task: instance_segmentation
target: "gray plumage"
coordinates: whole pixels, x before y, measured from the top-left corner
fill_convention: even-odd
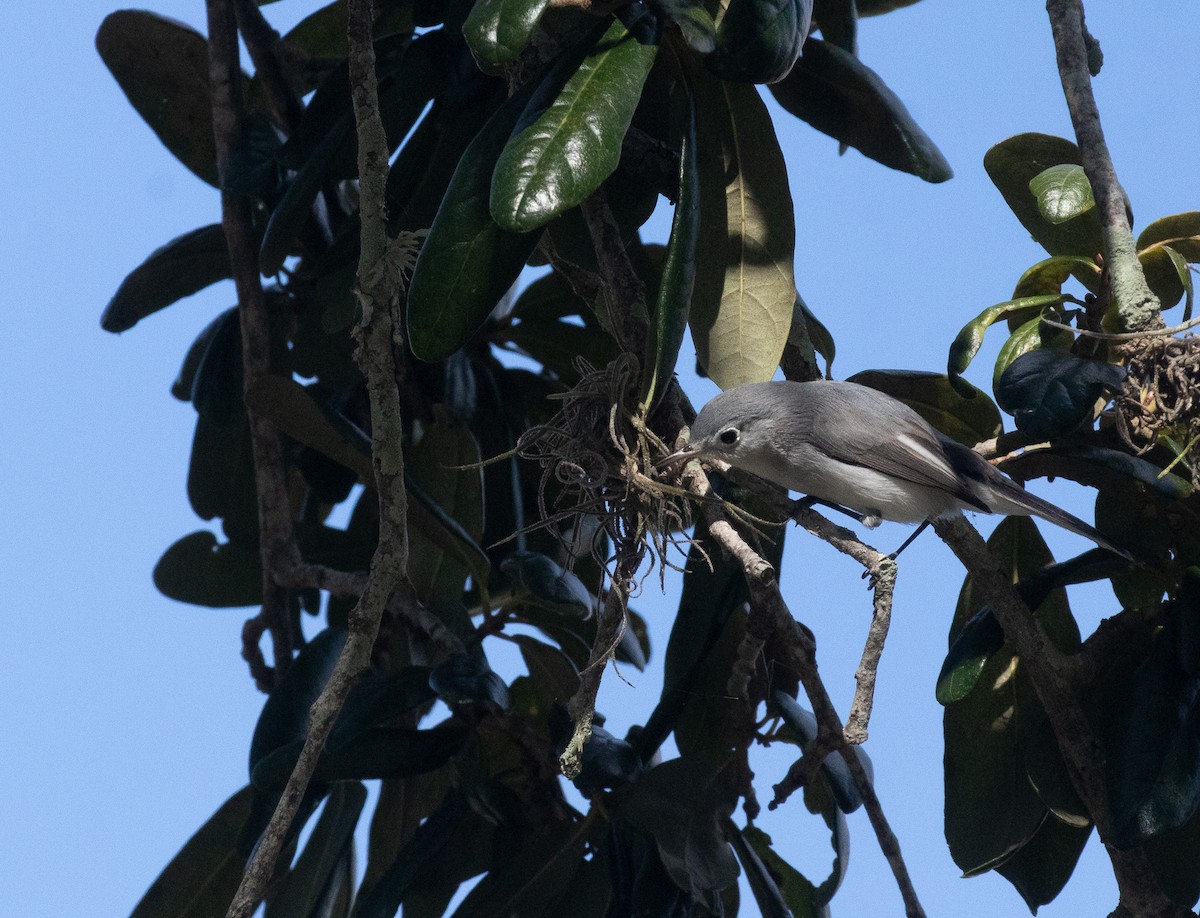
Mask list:
[[[849,382],[817,380],[809,382],[771,382],[742,385],[725,391],[704,406],[692,427],[689,452],[716,458],[792,490],[863,513],[868,525],[881,519],[915,524],[967,510],[1008,515],[1035,515],[1085,537],[1110,550],[1129,557],[1088,524],[1031,493],[990,465],[974,451],[940,433],[908,406],[877,390]]]

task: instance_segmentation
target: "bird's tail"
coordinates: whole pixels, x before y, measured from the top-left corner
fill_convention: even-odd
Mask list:
[[[1136,560],[1129,552],[1113,543],[1089,524],[1034,494],[1010,479],[998,476],[999,480],[993,479],[988,482],[992,493],[988,502],[992,512],[1010,515],[1035,515],[1051,523],[1076,533],[1094,542],[1098,545],[1130,561]]]

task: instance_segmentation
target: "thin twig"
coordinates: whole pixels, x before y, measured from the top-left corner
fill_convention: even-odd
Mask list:
[[[408,555],[407,498],[403,480],[402,431],[394,349],[392,307],[398,293],[399,276],[391,278],[372,273],[388,249],[383,201],[389,154],[379,114],[372,35],[372,0],[349,0],[348,29],[350,78],[359,143],[361,246],[357,292],[362,309],[356,357],[367,382],[371,408],[373,465],[379,500],[379,538],[362,596],[348,615],[348,638],[325,687],[310,710],[304,747],[228,911],[228,918],[249,918],[262,899],[289,830],[330,733],[357,678],[368,666],[385,605],[406,577]],[[376,284],[367,287],[366,278],[376,277]]]
[[[918,918],[924,914],[900,850],[899,842],[890,827],[878,798],[854,750],[845,740],[843,726],[817,669],[815,645],[802,627],[795,621],[783,600],[772,566],[755,553],[728,521],[710,516],[712,508],[707,499],[710,490],[707,478],[694,462],[683,475],[689,491],[704,502],[710,535],[728,553],[739,560],[747,577],[751,607],[764,615],[777,635],[783,658],[776,661],[797,673],[818,722],[820,734],[829,739],[847,763],[882,851],[891,868],[909,918]]]
[[[1171,336],[1188,330],[1200,324],[1200,316],[1189,321],[1171,328],[1158,328],[1144,331],[1121,333],[1105,333],[1077,327],[1055,321],[1042,316],[1041,322],[1054,328],[1067,331],[1080,336],[1102,340],[1117,341],[1129,341],[1158,336]]]
[[[290,632],[286,591],[273,580],[276,569],[299,564],[279,434],[272,423],[248,410],[256,489],[262,571],[263,602],[255,625],[244,630],[244,635],[271,633],[274,667],[267,667],[256,644],[243,643],[243,651],[259,689],[269,691],[290,665],[294,643]],[[243,362],[243,385],[246,392],[271,371],[271,331],[258,269],[258,237],[254,227],[250,201],[233,191],[221,190],[222,220],[238,296]],[[242,140],[243,110],[241,75],[233,11],[227,0],[209,0],[210,79],[214,129],[219,173],[222,177]]]
[[[1046,7],[1050,19],[1060,77],[1084,169],[1090,183],[1100,218],[1104,263],[1111,280],[1111,290],[1122,325],[1133,332],[1158,328],[1162,325],[1161,305],[1147,284],[1138,258],[1127,209],[1127,198],[1120,184],[1105,141],[1098,110],[1092,90],[1088,56],[1088,42],[1095,42],[1086,31],[1082,0],[1047,0]]]

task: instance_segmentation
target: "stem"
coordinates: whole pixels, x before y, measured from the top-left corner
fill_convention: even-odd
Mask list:
[[[395,590],[405,581],[408,556],[407,497],[403,481],[402,431],[394,347],[393,304],[398,296],[399,273],[379,270],[388,250],[383,203],[388,164],[387,147],[379,115],[372,38],[372,0],[348,0],[349,67],[359,144],[360,208],[362,231],[357,291],[362,307],[362,321],[356,329],[358,364],[367,380],[371,407],[373,464],[380,504],[379,538],[362,595],[348,617],[348,639],[323,690],[309,712],[308,728],[303,749],[228,912],[228,918],[249,918],[263,897],[287,835],[329,735],[357,678],[368,667],[384,609]]]
[[[1147,285],[1138,257],[1127,211],[1127,198],[1118,178],[1104,138],[1100,117],[1092,89],[1087,50],[1089,41],[1094,42],[1085,27],[1082,0],[1047,0],[1046,7],[1050,19],[1061,81],[1085,172],[1090,182],[1101,222],[1103,254],[1110,281],[1112,297],[1122,326],[1129,331],[1143,331],[1161,327],[1161,303]]]

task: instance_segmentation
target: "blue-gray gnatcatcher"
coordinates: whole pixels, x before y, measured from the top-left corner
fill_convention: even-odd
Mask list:
[[[776,381],[735,386],[706,403],[692,427],[690,447],[683,455],[716,458],[808,497],[859,512],[865,525],[873,526],[884,520],[922,524],[964,510],[1011,515],[1035,515],[1085,537],[1126,558],[1130,556],[1084,522],[1024,489],[968,448],[940,433],[908,406],[882,392],[850,382],[819,380],[808,382]]]

